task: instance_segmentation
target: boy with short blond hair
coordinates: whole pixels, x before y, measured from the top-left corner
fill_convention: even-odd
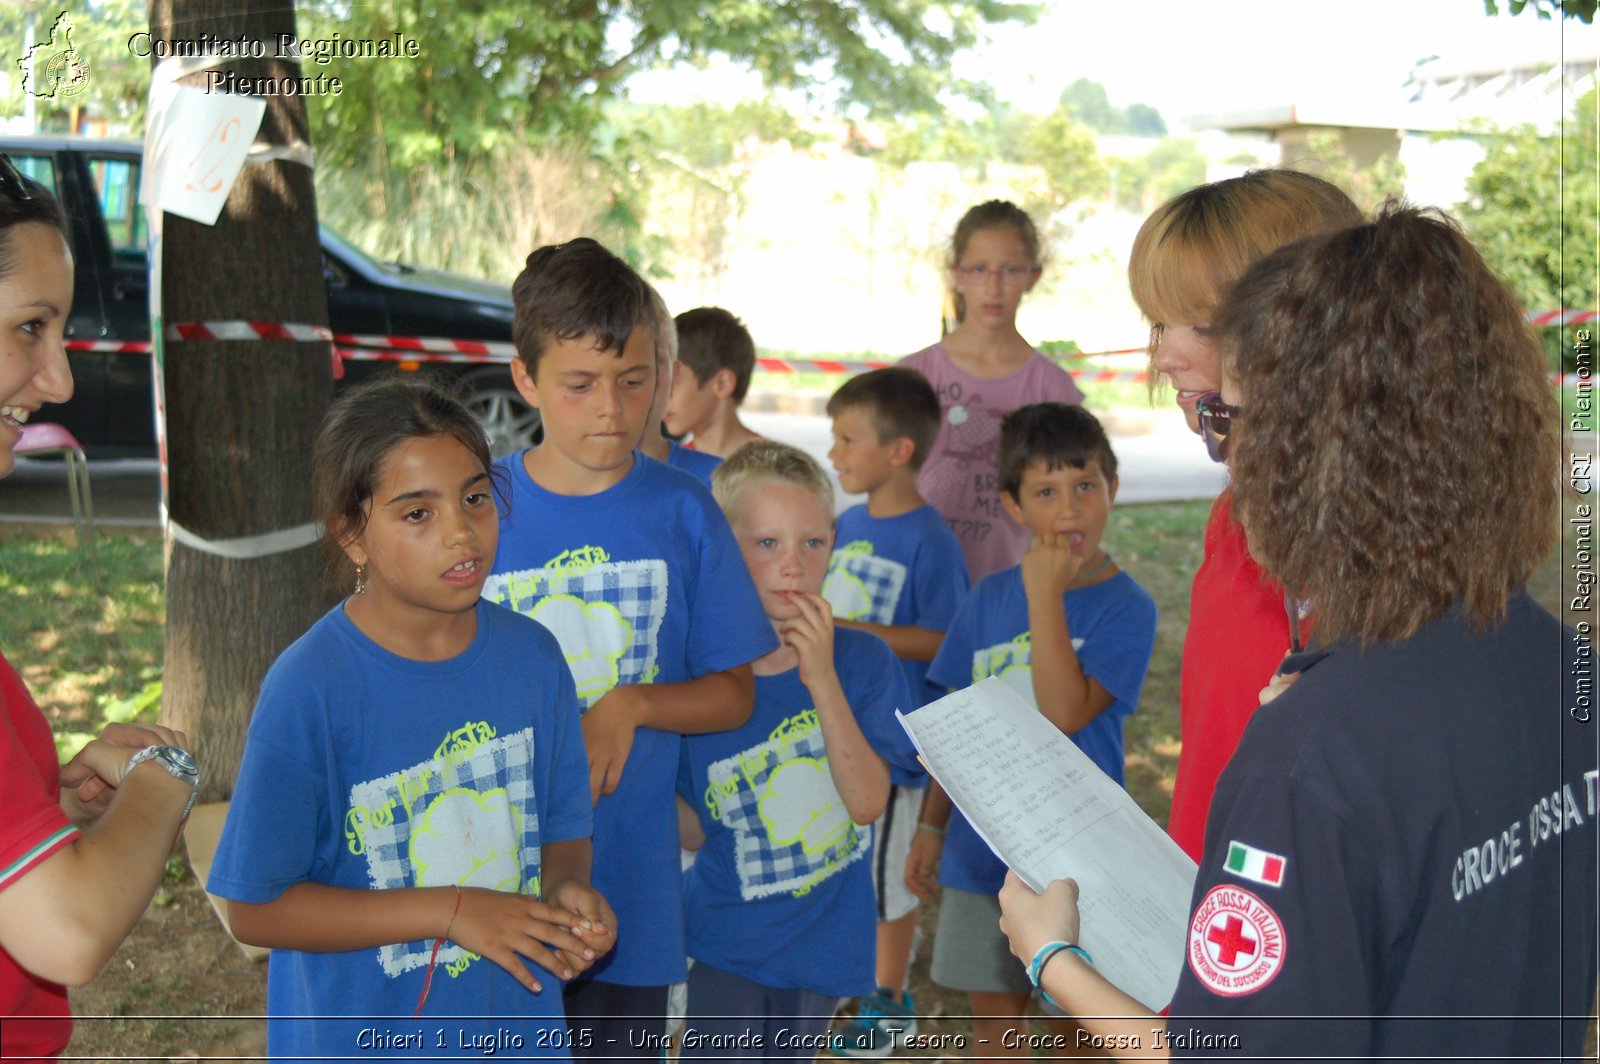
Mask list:
[[[983,578],[967,597],[928,673],[932,682],[956,689],[995,675],[1014,687],[1115,781],[1124,781],[1123,722],[1137,705],[1155,638],[1156,606],[1147,592],[1116,566],[1101,544],[1117,490],[1116,458],[1099,420],[1081,407],[1044,402],[1016,409],[1002,420],[997,473],[1003,508],[1033,535],[1021,564]],[[975,1036],[1004,1046],[1007,1032],[1022,1025],[1032,987],[998,929],[998,894],[1007,870],[935,782],[930,786],[906,871],[907,880],[923,897],[943,886],[931,975],[939,985],[970,993]]]
[[[689,371],[677,373],[663,423],[674,436],[689,436],[692,449],[726,458],[743,445],[761,437],[742,423],[737,412],[748,391],[756,360],[755,344],[743,322],[730,312],[718,307],[699,307],[678,315],[676,319],[679,362]]]
[[[915,479],[937,436],[940,423],[939,399],[925,377],[913,370],[893,367],[850,378],[831,397],[826,410],[832,419],[834,443],[829,455],[844,490],[868,497],[839,516],[837,541],[824,590],[839,626],[863,629],[883,638],[897,654],[918,707],[944,693],[927,684],[927,671],[969,587],[961,546],[944,518],[921,498]],[[917,897],[907,889],[903,873],[924,795],[925,773],[894,773],[889,808],[875,826],[874,878],[878,909],[877,990],[858,1003],[854,1019],[836,1034],[830,1049],[845,1056],[881,1056],[892,1050],[896,1040],[916,1034],[915,1008],[907,984],[918,917]]]
[[[888,801],[890,765],[915,766],[915,753],[893,713],[912,706],[907,684],[886,643],[869,633],[836,628],[821,589],[833,541],[832,486],[813,458],[788,445],[762,439],[741,449],[716,470],[712,481],[780,647],[755,662],[756,706],[748,723],[734,731],[686,738],[678,792],[695,811],[706,838],[684,880],[691,968],[681,1056],[810,1059],[824,1043],[838,997],[863,993],[872,986],[871,826]]]
[[[565,989],[574,1056],[615,1056],[633,1049],[640,1058],[655,1060],[665,1024],[667,988],[686,975],[681,885],[673,788],[681,735],[736,728],[750,717],[755,683],[749,665],[777,645],[724,517],[699,482],[635,451],[654,399],[664,304],[637,272],[593,240],[580,239],[534,251],[514,286],[514,384],[542,416],[543,442],[497,462],[511,488],[501,520],[500,549],[483,595],[542,622],[556,635],[577,685],[595,809],[593,880],[617,913],[618,937],[614,952]]]

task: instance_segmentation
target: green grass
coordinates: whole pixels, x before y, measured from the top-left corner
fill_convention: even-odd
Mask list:
[[[102,538],[97,543],[98,565],[91,569],[85,556],[69,542],[36,529],[11,527],[0,531],[0,594],[8,604],[0,614],[0,649],[21,675],[50,719],[64,753],[69,754],[107,719],[128,719],[133,713],[154,713],[151,685],[159,679],[164,643],[165,604],[161,547],[154,539]]]
[[[1148,814],[1164,825],[1170,808],[1172,784],[1179,750],[1178,706],[1182,643],[1188,622],[1190,585],[1202,558],[1204,527],[1212,504],[1208,501],[1124,506],[1113,511],[1105,538],[1106,548],[1123,568],[1151,594],[1158,606],[1157,640],[1138,709],[1125,725],[1126,784],[1131,795]]]

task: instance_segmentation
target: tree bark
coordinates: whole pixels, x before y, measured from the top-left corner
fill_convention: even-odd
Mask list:
[[[332,394],[331,354],[327,342],[253,341],[168,341],[164,353],[170,519],[207,541],[257,536],[311,521],[310,463],[313,435]],[[204,774],[203,800],[222,800],[232,794],[254,703],[267,668],[329,605],[313,547],[238,561],[168,540],[163,720],[187,732]],[[162,309],[164,324],[221,320],[325,324],[328,320],[311,169],[294,162],[244,166],[214,227],[168,214],[163,219]],[[242,5],[229,0],[150,0],[150,27],[155,39],[192,41],[204,32],[214,39],[265,41],[268,59],[224,59],[222,66],[244,77],[299,77],[299,62],[275,58],[277,34],[295,32],[293,5]],[[300,96],[270,96],[257,142],[282,144],[309,139]]]

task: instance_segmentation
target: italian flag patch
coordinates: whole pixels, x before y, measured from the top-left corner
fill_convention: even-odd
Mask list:
[[[1271,853],[1231,840],[1225,867],[1227,871],[1242,878],[1273,887],[1282,886],[1287,860],[1282,856]]]

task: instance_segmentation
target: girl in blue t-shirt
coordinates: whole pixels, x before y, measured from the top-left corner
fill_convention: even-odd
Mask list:
[[[330,567],[353,591],[280,656],[264,682],[208,889],[226,899],[230,928],[241,941],[273,948],[268,984],[269,1052],[273,1057],[343,1057],[369,1050],[404,1050],[405,1056],[456,1055],[490,1046],[524,1055],[569,1056],[572,1046],[563,1018],[561,986],[612,947],[616,923],[607,902],[589,885],[591,806],[575,689],[555,639],[542,626],[479,598],[499,537],[489,454],[481,430],[460,405],[425,381],[388,377],[352,392],[332,407],[314,445],[315,493]]]

